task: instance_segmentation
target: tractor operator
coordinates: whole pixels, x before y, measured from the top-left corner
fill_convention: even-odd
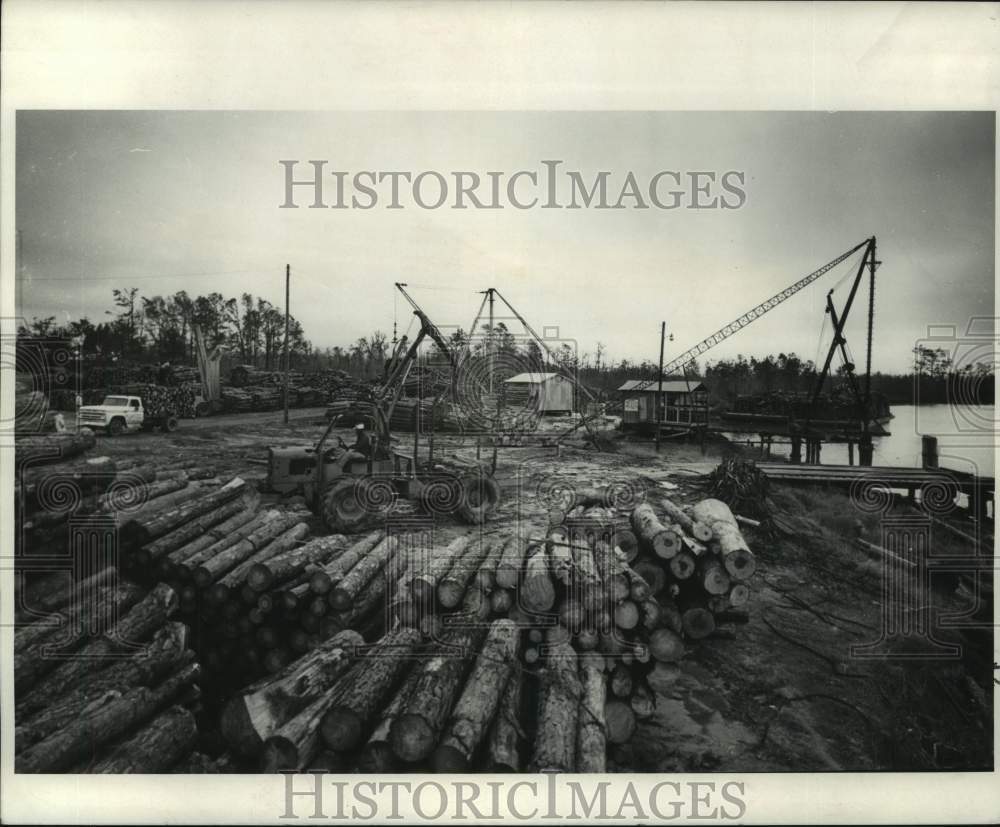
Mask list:
[[[356,436],[355,441],[350,450],[362,453],[366,459],[371,455],[371,441],[366,431],[363,423],[357,423],[355,426],[355,432]]]

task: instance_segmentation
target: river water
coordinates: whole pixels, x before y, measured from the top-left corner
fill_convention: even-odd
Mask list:
[[[887,425],[890,435],[873,439],[873,465],[880,466],[916,467],[922,466],[921,436],[938,436],[939,464],[943,467],[989,476],[994,475],[994,447],[997,443],[998,424],[994,406],[957,406],[943,404],[918,406],[892,405],[894,417]],[[848,463],[848,450],[846,444],[826,444],[822,446],[821,463],[831,465]],[[776,445],[772,448],[772,456],[788,456],[791,447],[786,444]],[[735,442],[745,441],[746,435],[733,434],[729,437]]]

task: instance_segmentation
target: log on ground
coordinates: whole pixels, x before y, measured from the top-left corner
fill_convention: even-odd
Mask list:
[[[409,667],[409,671],[401,687],[396,691],[388,705],[382,713],[381,719],[360,751],[358,759],[358,771],[368,773],[381,773],[390,772],[397,768],[399,763],[392,751],[390,743],[390,734],[392,726],[399,715],[403,714],[421,674],[420,669],[414,664]]]
[[[122,774],[143,773],[162,773],[167,771],[189,753],[195,746],[198,734],[195,718],[190,711],[180,706],[172,706],[132,736],[118,745],[90,768],[90,772]]]
[[[370,650],[363,654],[358,661],[337,683],[332,691],[321,696],[323,705],[313,711],[307,727],[298,726],[286,733],[287,724],[265,743],[265,766],[296,769],[305,766],[318,748],[320,737],[333,751],[344,752],[356,748],[360,743],[364,727],[380,707],[394,686],[420,639],[419,631],[412,629],[400,629],[388,633]]]
[[[525,560],[526,545],[515,537],[509,537],[503,546],[501,556],[496,568],[496,583],[500,588],[513,589],[517,587],[524,568]]]
[[[502,700],[504,690],[514,669],[519,639],[518,628],[512,620],[502,619],[492,624],[483,648],[454,708],[434,755],[432,764],[436,772],[464,772],[469,770],[474,753],[485,738]]]
[[[225,705],[221,718],[221,732],[234,753],[247,757],[254,757],[260,754],[266,740],[320,695],[330,689],[347,669],[357,648],[364,643],[358,632],[347,630],[335,634],[315,649],[289,664],[277,674],[268,676],[242,691]]]
[[[122,736],[150,718],[168,704],[198,678],[200,670],[197,664],[190,664],[155,688],[139,687],[131,690],[87,717],[78,719],[70,725],[24,751],[16,759],[17,772],[60,772],[83,760],[96,749]]]
[[[550,574],[549,555],[544,545],[538,545],[533,553],[529,551],[524,578],[520,592],[521,601],[526,609],[533,612],[542,612],[550,610],[555,602],[555,587]]]
[[[552,648],[548,655],[541,692],[538,718],[539,722],[530,769],[535,772],[555,771],[562,772],[575,772],[575,765],[579,701],[581,693],[576,654],[570,645],[563,644]]]
[[[522,733],[520,722],[520,713],[523,678],[520,669],[515,668],[511,674],[503,693],[498,709],[486,740],[487,769],[492,772],[517,772],[521,770],[520,744]]]
[[[663,559],[669,559],[675,555],[680,547],[680,541],[677,533],[662,523],[651,506],[647,503],[642,503],[635,508],[631,518],[632,524],[641,546]]]
[[[45,621],[38,621],[18,633],[23,645],[19,652],[16,641],[13,667],[15,692],[20,695],[63,662],[51,654],[72,652],[85,640],[91,629],[109,628],[114,617],[123,614],[141,599],[143,591],[134,584],[124,581],[113,586],[101,587],[93,599],[65,615],[65,623],[55,626]]]
[[[83,714],[88,707],[101,704],[118,697],[124,689],[142,685],[151,687],[195,658],[194,652],[187,648],[188,629],[183,623],[170,622],[157,632],[149,646],[139,653],[95,673],[83,684],[69,689],[46,682],[44,689],[41,685],[29,692],[15,710],[15,751],[19,752],[64,727]]]
[[[440,580],[437,587],[437,595],[439,604],[446,609],[452,609],[460,604],[468,585],[477,575],[481,564],[490,551],[490,545],[486,542],[472,541],[461,557],[456,559],[448,571]]]
[[[478,649],[484,636],[484,630],[463,628],[450,631],[444,635],[435,655],[417,667],[421,671],[404,711],[393,723],[390,733],[390,743],[393,753],[404,762],[418,761],[429,757],[439,739],[455,700],[458,696],[472,663],[472,653]]]
[[[579,658],[581,685],[576,751],[576,772],[585,773],[604,773],[606,769],[606,741],[604,715],[606,696],[606,688],[604,658],[599,655],[584,655]]]

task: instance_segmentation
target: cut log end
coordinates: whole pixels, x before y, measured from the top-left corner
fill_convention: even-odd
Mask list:
[[[470,762],[460,750],[449,745],[442,744],[433,752],[432,767],[436,773],[461,773],[468,772],[470,768]]]
[[[750,592],[749,587],[743,583],[736,583],[731,589],[729,595],[729,602],[732,607],[743,607],[749,602]]]
[[[224,707],[220,721],[220,727],[231,749],[239,755],[245,757],[251,757],[259,755],[264,744],[254,728],[243,696],[238,696],[231,699]]]
[[[712,528],[706,523],[695,521],[692,527],[692,533],[696,539],[702,542],[709,542],[713,536]]]
[[[690,578],[694,573],[696,566],[696,561],[694,556],[687,551],[683,551],[670,560],[669,565],[670,570],[675,579],[680,580],[685,580]]]
[[[296,746],[288,739],[279,736],[275,736],[267,740],[264,750],[261,763],[262,772],[273,773],[284,770],[298,770],[299,755]]]
[[[321,735],[324,742],[332,749],[336,751],[348,751],[356,747],[360,743],[362,732],[362,722],[359,716],[351,709],[341,706],[335,706],[325,713],[320,724]]]
[[[613,700],[606,703],[604,708],[607,739],[611,744],[624,744],[630,740],[636,729],[636,723],[635,714],[628,703],[618,700]]]
[[[751,551],[743,549],[737,549],[727,554],[724,559],[725,568],[731,578],[737,581],[744,581],[749,579],[754,573],[756,569],[756,559]]]
[[[683,613],[682,618],[683,629],[686,636],[691,639],[696,640],[706,638],[715,631],[715,619],[709,610],[699,607],[689,609]]]
[[[666,530],[655,536],[652,541],[652,547],[655,554],[662,559],[668,560],[674,557],[681,548],[681,544],[679,538],[676,533],[670,530]]]
[[[421,760],[429,755],[435,746],[435,733],[421,715],[410,713],[401,716],[394,722],[390,735],[390,741],[394,754],[407,763]]]
[[[659,662],[668,663],[680,661],[684,655],[684,644],[681,638],[673,631],[665,628],[655,630],[650,636],[649,649],[652,657]]]

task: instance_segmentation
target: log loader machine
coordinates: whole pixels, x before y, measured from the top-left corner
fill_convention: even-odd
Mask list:
[[[388,518],[400,497],[416,501],[424,512],[433,516],[450,515],[470,524],[482,524],[499,503],[500,489],[488,465],[471,462],[467,464],[420,462],[416,455],[408,455],[394,448],[389,423],[408,376],[416,361],[420,346],[429,336],[448,359],[451,369],[453,392],[458,360],[436,326],[400,287],[412,306],[421,328],[405,353],[397,351],[390,360],[385,381],[377,391],[366,418],[372,434],[368,455],[353,450],[337,435],[337,446],[328,444],[337,419],[332,418],[315,446],[268,449],[267,489],[280,494],[302,494],[330,530],[341,533],[361,532]]]

